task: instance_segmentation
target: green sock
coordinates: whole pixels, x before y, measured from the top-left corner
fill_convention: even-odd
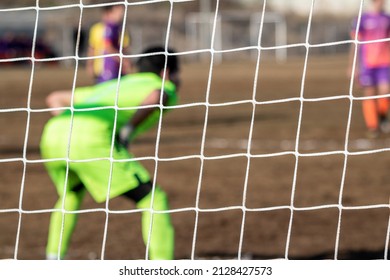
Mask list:
[[[151,214],[151,212],[146,210],[147,211],[142,212],[142,237],[146,245],[148,241],[151,219],[153,219],[151,238],[149,248],[149,260],[172,260],[174,257],[174,229],[171,222],[170,214],[168,213]],[[158,211],[168,210],[169,208],[167,196],[165,192],[156,186],[154,194],[153,210]],[[137,203],[137,208],[146,209],[150,209],[151,205],[152,192]]]
[[[51,215],[49,228],[48,241],[46,249],[46,254],[47,258],[53,259],[53,256],[58,256],[59,247],[61,242],[60,254],[59,255],[60,259],[64,258],[68,250],[70,240],[77,222],[78,214],[64,214],[64,216],[62,212],[53,212]],[[66,194],[66,196],[64,209],[68,211],[75,211],[80,209],[80,207],[84,193],[85,192],[80,193],[70,192]],[[63,198],[61,196],[55,205],[55,209],[62,209],[62,202]],[[62,236],[61,240],[61,233],[63,221],[64,217],[64,224]]]

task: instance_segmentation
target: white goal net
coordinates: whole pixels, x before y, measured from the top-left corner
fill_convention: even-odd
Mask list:
[[[69,214],[79,214],[79,219],[69,246],[67,259],[149,259],[153,220],[144,245],[141,232],[141,213],[146,212],[156,215],[169,212],[175,231],[175,259],[389,259],[390,233],[390,181],[388,173],[389,135],[381,134],[377,139],[367,139],[361,109],[362,101],[379,97],[364,97],[353,77],[357,70],[358,46],[378,42],[360,41],[357,34],[351,39],[349,35],[353,18],[360,20],[367,1],[355,1],[354,16],[343,19],[329,14],[322,14],[319,8],[326,0],[306,0],[308,14],[278,13],[272,0],[246,1],[213,0],[207,13],[199,12],[200,1],[173,0],[127,1],[54,1],[32,0],[0,3],[0,125],[2,132],[0,136],[0,259],[44,259],[50,215],[58,210],[64,219]],[[169,210],[159,211],[152,208],[136,209],[135,204],[119,197],[97,204],[88,193],[79,211],[67,211],[63,205],[59,210],[52,207],[59,197],[43,165],[49,161],[41,157],[39,147],[42,131],[53,110],[46,105],[45,100],[51,91],[67,89],[74,93],[76,88],[94,84],[85,67],[89,60],[117,56],[121,60],[135,61],[142,56],[141,50],[155,44],[163,45],[165,57],[177,56],[181,61],[182,79],[178,105],[166,107],[160,104],[155,108],[161,112],[161,117],[155,128],[140,136],[129,148],[135,159],[144,165],[154,179],[153,192],[158,184],[167,193],[170,206]],[[125,7],[119,53],[99,56],[88,56],[88,30],[99,19],[102,8],[113,3]],[[352,47],[352,78],[346,74],[351,62],[347,50]],[[130,38],[130,53],[124,53],[126,32]],[[106,161],[111,163],[110,178],[115,158],[86,159]],[[78,161],[68,158],[57,159],[69,165]],[[178,51],[174,54],[167,51],[170,46]],[[121,110],[117,105],[109,107],[117,112]],[[119,79],[116,88],[118,93],[121,84]],[[63,108],[75,111],[73,105]],[[112,139],[111,152],[116,148]],[[59,247],[62,243],[63,227]]]

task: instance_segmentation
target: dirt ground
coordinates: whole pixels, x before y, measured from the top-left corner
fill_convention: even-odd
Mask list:
[[[225,61],[210,68],[210,61],[184,64],[180,103],[185,106],[173,110],[163,118],[161,137],[156,151],[156,130],[151,131],[136,141],[131,148],[153,175],[157,164],[157,181],[169,195],[173,221],[176,231],[176,258],[246,258],[261,259],[278,258],[301,259],[384,259],[386,240],[389,234],[389,198],[390,194],[389,161],[390,138],[384,134],[374,140],[365,139],[365,131],[361,110],[361,101],[349,99],[350,89],[349,80],[346,75],[347,57],[309,57],[303,86],[304,57],[292,57],[280,64],[268,59],[261,60],[257,78],[256,63]],[[48,209],[52,208],[57,198],[53,185],[39,160],[39,141],[43,126],[50,115],[38,110],[45,108],[44,99],[50,91],[72,87],[74,80],[79,87],[90,83],[83,68],[79,69],[75,80],[74,68],[64,69],[38,62],[34,69],[33,82],[30,87],[31,67],[1,67],[0,84],[0,238],[0,258],[43,259],[49,219]],[[105,214],[105,204],[97,204],[87,195],[69,253],[68,259],[144,259],[145,250],[140,233],[140,213],[121,214],[119,210],[131,210],[135,205],[122,198],[113,199],[109,204],[110,214]],[[360,89],[353,87],[353,97],[361,96]],[[252,147],[248,151],[249,134]],[[328,100],[336,95],[342,98]]]

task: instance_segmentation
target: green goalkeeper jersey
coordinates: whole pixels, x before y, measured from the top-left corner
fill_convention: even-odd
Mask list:
[[[118,87],[118,80],[109,81],[95,86],[78,88],[74,92],[74,110],[68,110],[57,116],[50,119],[43,131],[40,148],[43,159],[51,159],[45,165],[60,195],[64,189],[64,182],[67,181],[69,190],[82,182],[97,202],[103,202],[107,196],[108,186],[110,186],[109,198],[116,197],[136,187],[141,183],[149,182],[151,178],[147,170],[128,153],[127,149],[119,145],[112,145],[113,132],[117,133],[134,115],[137,109],[152,92],[163,88],[167,96],[166,105],[171,106],[177,103],[176,86],[170,81],[164,81],[158,75],[151,73],[138,73],[122,77]],[[132,137],[147,130],[159,121],[160,113],[158,108],[136,127]],[[111,174],[110,159],[115,160]],[[65,158],[70,160],[68,173]]]
[[[113,131],[115,126],[116,133],[131,119],[139,107],[150,93],[156,90],[161,90],[163,83],[161,77],[153,73],[137,73],[122,77],[118,87],[118,80],[113,80],[90,87],[82,87],[75,90],[73,102],[74,108],[74,117],[87,116],[93,117],[105,124],[105,131]],[[157,109],[145,120],[138,126],[133,134],[134,137],[147,130],[158,122],[161,112]],[[167,96],[167,106],[171,106],[177,104],[177,98],[175,85],[169,81],[164,81],[164,91]],[[71,110],[67,110],[60,116],[67,116],[71,115]]]

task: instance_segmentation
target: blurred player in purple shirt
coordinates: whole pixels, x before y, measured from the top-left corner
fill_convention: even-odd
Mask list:
[[[367,43],[363,42],[390,38],[390,15],[384,12],[384,8],[385,0],[371,0],[372,7],[369,11],[362,14],[358,27],[356,18],[354,27],[351,33],[352,38],[355,38],[356,28],[358,32],[358,40],[364,44],[358,44],[358,61],[356,69],[356,73],[359,79],[359,83],[363,88],[365,97],[389,94],[390,82],[390,41]],[[389,108],[389,98],[373,99],[366,99],[362,102],[364,119],[368,130],[367,137],[372,138],[379,136],[379,132],[390,133],[390,126],[387,120]]]
[[[92,60],[88,60],[87,69],[90,74],[94,79],[96,83],[104,82],[113,79],[130,72],[131,67],[130,60],[123,58],[122,61],[122,66],[121,73],[119,73],[120,69],[121,59],[120,57],[121,51],[122,29],[124,17],[124,5],[115,5],[111,6],[107,6],[103,8],[103,18],[102,22],[97,23],[91,27],[89,37],[89,45],[88,56],[97,56],[113,54],[116,55],[102,58],[97,58]],[[125,54],[129,52],[129,36],[125,34],[123,35],[122,53]]]

